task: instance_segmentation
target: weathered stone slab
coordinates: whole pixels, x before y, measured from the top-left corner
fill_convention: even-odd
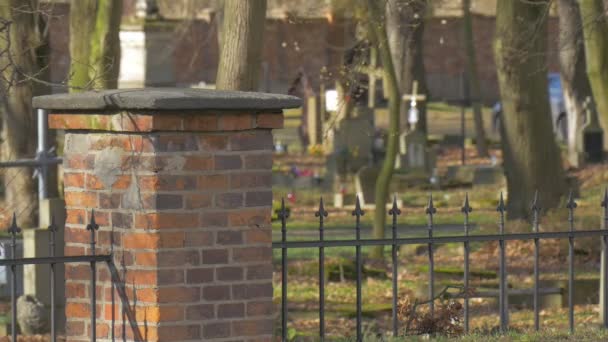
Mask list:
[[[230,91],[203,89],[177,88],[141,88],[137,89],[119,89],[48,95],[35,97],[33,101],[33,107],[57,110],[81,110],[133,109],[166,110],[210,110],[214,109],[233,110],[245,109],[250,110],[281,110],[285,108],[295,108],[301,106],[301,99],[293,96],[253,92]]]

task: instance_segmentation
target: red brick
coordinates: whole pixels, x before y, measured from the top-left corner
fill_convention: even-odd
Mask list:
[[[271,335],[273,331],[273,319],[258,319],[256,320],[251,320],[235,321],[232,323],[233,333],[237,336],[246,336],[267,335]]]
[[[266,244],[272,242],[272,231],[269,229],[252,228],[246,232],[246,244]]]
[[[283,128],[284,124],[284,117],[282,113],[261,113],[263,114],[258,114],[256,119],[257,127],[260,128],[278,129]]]
[[[66,279],[71,280],[90,280],[90,276],[91,274],[89,265],[77,264],[66,264],[65,269]]]
[[[208,191],[211,190],[226,189],[228,188],[229,180],[228,176],[224,174],[214,174],[212,175],[206,175],[198,176],[197,189]]]
[[[232,286],[232,299],[253,299],[272,298],[273,292],[272,282],[268,281],[267,283],[256,284],[256,283],[237,284]]]
[[[66,153],[64,157],[64,165],[67,169],[88,170],[93,169],[94,163],[94,156],[95,155]]]
[[[261,262],[268,261],[272,260],[272,250],[270,246],[266,247],[259,246],[257,247],[252,247],[234,248],[232,252],[232,257],[233,261],[238,262]]]
[[[218,319],[227,318],[240,318],[244,317],[245,311],[245,307],[244,303],[228,303],[224,304],[218,304]]]
[[[218,119],[216,115],[213,115],[188,115],[183,118],[184,130],[200,131],[217,131],[218,127]]]
[[[85,177],[85,173],[64,173],[63,179],[65,188],[75,187],[76,188],[84,188],[85,180],[84,182]]]
[[[86,210],[84,209],[66,209],[66,223],[69,224],[84,225],[88,223],[88,219]],[[66,241],[71,241],[68,239],[66,239]]]
[[[201,151],[207,151],[212,152],[226,150],[228,143],[228,136],[224,134],[221,135],[217,134],[212,135],[210,134],[206,134],[199,137],[199,143]]]
[[[123,247],[129,249],[157,249],[160,245],[160,235],[152,233],[132,233],[130,234],[125,234],[123,237]]]
[[[243,269],[242,267],[234,266],[229,266],[225,267],[220,267],[216,268],[216,279],[220,281],[239,281],[243,279]]]
[[[208,156],[187,156],[183,169],[187,171],[199,171],[214,170],[214,161],[212,157]]]
[[[224,338],[229,337],[231,333],[230,334],[231,328],[229,322],[215,322],[213,323],[208,323],[203,326],[203,338],[207,339]]]
[[[158,298],[159,303],[188,303],[195,302],[199,301],[200,297],[200,291],[199,287],[178,287],[173,286],[160,288],[159,287]]]
[[[195,305],[186,307],[186,318],[189,320],[199,320],[197,321],[209,320],[215,318],[214,309],[214,304],[199,304]]]
[[[156,229],[167,229],[190,228],[194,228],[199,227],[199,213],[176,213],[158,212],[160,213],[140,214],[135,214],[134,224],[135,228]]]
[[[158,337],[160,341],[192,341],[201,340],[201,329],[200,325],[196,324],[189,325],[164,325],[158,328]]]
[[[198,209],[211,207],[212,203],[212,195],[208,194],[200,193],[196,193],[194,194],[190,194],[185,196],[186,204],[186,209]]]
[[[273,315],[273,305],[272,301],[268,300],[266,301],[251,301],[247,303],[247,307],[246,311],[248,316],[254,316]]]
[[[97,194],[88,192],[66,192],[64,198],[65,199],[66,207],[75,207],[96,208],[97,206]]]
[[[255,128],[254,118],[252,114],[220,114],[219,121],[219,129],[223,131],[229,131],[246,130],[250,129]]]
[[[248,210],[241,210],[230,212],[228,216],[229,226],[240,226],[259,227],[266,226],[270,224],[270,209],[266,210],[258,209],[252,209]]]
[[[67,304],[66,302],[66,316],[73,318],[89,318],[90,316],[90,308],[89,304],[68,302]]]
[[[206,231],[199,231],[197,232],[187,232],[185,237],[186,247],[202,247],[211,245],[213,242],[213,233]]]
[[[204,300],[209,301],[223,301],[231,299],[231,293],[229,285],[211,285],[203,288],[203,294],[202,296]]]

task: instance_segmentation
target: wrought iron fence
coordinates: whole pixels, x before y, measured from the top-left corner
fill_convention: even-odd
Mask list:
[[[577,206],[571,191],[566,204],[569,229],[564,231],[539,232],[539,220],[541,211],[537,192],[531,206],[532,218],[532,232],[524,233],[505,233],[505,218],[506,208],[502,192],[496,209],[499,217],[499,234],[470,235],[469,215],[473,209],[470,205],[467,193],[461,211],[463,215],[463,235],[433,237],[434,216],[437,212],[430,194],[425,212],[427,219],[427,237],[397,237],[397,218],[401,213],[395,197],[388,214],[391,218],[391,238],[375,239],[362,239],[360,222],[364,212],[357,197],[354,212],[353,210],[355,239],[324,240],[324,220],[329,216],[321,197],[318,210],[315,214],[319,221],[319,239],[306,241],[287,241],[287,220],[290,215],[283,198],[277,216],[281,223],[281,240],[272,243],[272,248],[281,250],[281,331],[283,341],[287,341],[288,302],[287,293],[288,281],[287,272],[288,258],[287,253],[289,249],[318,248],[319,280],[319,336],[322,341],[325,337],[325,248],[340,247],[354,247],[356,268],[356,341],[362,341],[362,263],[361,248],[365,246],[391,246],[392,276],[392,335],[397,336],[399,331],[398,310],[398,248],[402,245],[427,244],[429,270],[428,271],[429,283],[428,290],[430,315],[434,313],[435,284],[434,257],[434,246],[439,244],[454,243],[462,243],[464,248],[463,305],[463,327],[465,332],[469,331],[470,314],[469,303],[470,297],[469,268],[470,242],[498,242],[499,254],[499,278],[498,301],[501,333],[508,329],[508,305],[506,257],[505,252],[506,242],[516,240],[523,241],[532,240],[534,244],[534,277],[533,294],[534,328],[538,331],[540,327],[539,315],[540,307],[539,299],[542,292],[539,286],[539,259],[540,239],[568,239],[568,322],[570,331],[574,332],[574,238],[601,237],[603,252],[602,290],[604,299],[608,301],[608,253],[606,253],[608,244],[608,188],[604,193],[601,205],[603,209],[603,228],[594,230],[575,230],[574,219]],[[603,327],[608,329],[608,305],[603,305]]]
[[[96,254],[96,231],[100,228],[95,220],[95,213],[91,212],[90,220],[86,228],[90,233],[90,255],[60,256],[55,255],[56,234],[59,228],[52,219],[48,228],[50,232],[49,247],[49,256],[45,257],[21,258],[15,258],[17,236],[22,230],[17,224],[16,215],[13,215],[12,223],[8,230],[11,237],[10,247],[11,259],[0,259],[0,266],[9,266],[9,277],[11,284],[10,288],[12,309],[11,314],[11,329],[12,341],[17,341],[17,266],[30,265],[49,265],[50,278],[49,282],[50,296],[50,341],[55,342],[57,338],[57,329],[55,303],[55,284],[56,278],[55,269],[57,264],[80,263],[90,263],[90,318],[91,326],[95,328],[97,315],[96,302],[96,271],[98,263],[105,263],[109,269],[113,285],[117,292],[122,303],[123,311],[133,329],[136,341],[143,341],[136,322],[134,314],[129,308],[127,296],[114,263],[111,248],[109,254]],[[114,291],[111,291],[112,321],[111,334],[114,341],[114,312],[115,305]],[[94,328],[90,330],[90,341],[96,341],[96,329]]]

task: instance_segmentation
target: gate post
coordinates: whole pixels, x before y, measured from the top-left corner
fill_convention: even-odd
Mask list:
[[[271,206],[272,130],[283,126],[282,109],[300,106],[300,99],[289,96],[254,93],[185,89],[129,89],[42,96],[34,99],[34,107],[50,110],[49,127],[66,131],[64,151],[64,182],[67,217],[65,232],[65,255],[90,254],[89,236],[85,229],[93,210],[99,227],[96,254],[111,253],[120,278],[118,285],[126,290],[128,305],[122,305],[120,295],[112,286],[110,272],[104,264],[97,267],[97,327],[90,326],[89,266],[85,264],[66,264],[65,280],[66,292],[67,339],[71,341],[88,341],[92,328],[96,328],[98,340],[137,340],[139,335],[144,341],[195,341],[220,339],[270,341],[273,329],[271,230],[270,226]],[[130,314],[137,322],[129,323]]]

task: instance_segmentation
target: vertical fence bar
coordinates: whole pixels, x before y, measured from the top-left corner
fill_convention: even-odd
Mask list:
[[[573,303],[574,297],[574,240],[573,236],[569,236],[569,261],[568,284],[568,306],[569,312],[568,316],[569,320],[569,327],[570,333],[574,333],[574,307]],[[569,231],[572,232],[574,231],[574,210],[577,206],[577,204],[574,200],[572,190],[570,192],[567,204],[568,211]]]
[[[469,241],[465,239],[464,246],[464,309],[464,325],[465,333],[469,333],[469,254],[470,250]],[[464,233],[468,238],[469,232],[469,215],[473,210],[469,203],[468,192],[465,195],[465,200],[461,211],[464,215]]]
[[[428,246],[429,262],[429,300],[431,317],[435,316],[434,315],[434,258],[433,243],[429,242]],[[433,237],[433,216],[436,212],[436,208],[434,207],[432,194],[430,194],[429,197],[428,205],[426,209],[426,213],[428,216],[428,237],[431,238]]]
[[[358,243],[356,246],[356,315],[356,334],[357,342],[362,342],[362,296],[361,292],[362,280],[362,270],[361,251],[361,247]],[[352,213],[353,216],[355,216],[356,223],[355,227],[356,237],[357,244],[360,240],[360,218],[364,215],[364,211],[361,209],[360,204],[359,196],[357,196],[355,209]]]
[[[603,327],[608,330],[608,235],[604,235],[603,238],[603,277],[602,281],[603,285],[602,292],[603,290],[603,303],[600,303],[601,307],[603,315]],[[603,199],[601,205],[603,208],[603,229],[608,231],[608,188],[606,188],[604,194]]]
[[[17,282],[16,265],[12,264],[10,267],[11,273],[11,303],[12,307],[11,314],[12,312],[11,321],[11,331],[12,341],[17,341],[17,299],[16,295],[17,287]],[[21,232],[21,228],[18,227],[16,221],[16,215],[17,214],[13,213],[12,223],[8,230],[11,235],[11,258],[16,260],[16,235]]]
[[[323,241],[324,239],[324,218],[328,216],[328,212],[324,210],[323,198],[320,198],[319,210],[314,215],[319,218],[319,237],[321,244],[319,248],[319,333],[321,341],[323,341],[325,336],[325,321],[324,317],[325,299],[324,282],[325,284],[324,253]]]
[[[56,329],[55,316],[55,263],[50,263],[50,303],[51,313],[50,311],[51,321],[50,331],[51,337],[51,342],[56,342],[56,334],[55,327]],[[53,257],[55,256],[55,252],[56,236],[57,226],[55,225],[54,216],[52,216],[50,225],[47,227],[50,233],[49,252],[50,256]]]
[[[93,261],[90,262],[91,274],[91,282],[90,293],[91,299],[91,329],[90,336],[92,342],[96,342],[96,263]],[[96,248],[95,231],[99,229],[99,226],[96,224],[94,210],[91,213],[90,223],[87,225],[86,229],[90,231],[91,235],[90,245],[91,251],[91,256],[96,254]]]
[[[397,216],[402,214],[397,205],[396,195],[393,200],[393,205],[389,212],[392,217],[392,248],[391,252],[392,258],[392,319],[393,337],[397,337],[398,335],[397,303],[398,301],[398,268],[397,249],[398,247],[396,243],[397,233],[396,231],[397,227]]]
[[[499,305],[500,327],[501,332],[505,332],[508,326],[507,317],[508,306],[507,291],[508,284],[506,279],[505,244],[505,239],[501,236],[499,243]],[[500,214],[499,229],[499,233],[504,236],[505,230],[505,214],[506,208],[502,192],[500,194],[499,204],[497,210]]]
[[[539,315],[540,306],[539,303],[539,238],[534,238],[534,284],[533,295],[534,317],[534,327],[535,331],[538,331],[540,326]],[[533,214],[533,231],[538,234],[539,231],[539,216],[541,209],[539,202],[538,195],[538,191],[536,191],[533,203],[532,202],[531,210]]]
[[[287,305],[287,264],[288,266],[287,257],[287,248],[283,246],[281,249],[281,262],[282,266],[281,273],[282,288],[281,299],[281,305],[282,310],[281,314],[282,334],[282,340],[283,342],[287,341],[287,316],[288,312]],[[281,208],[277,211],[278,217],[281,221],[281,240],[284,244],[286,241],[286,221],[289,216],[289,213],[286,209],[284,199],[283,197],[281,200]]]

